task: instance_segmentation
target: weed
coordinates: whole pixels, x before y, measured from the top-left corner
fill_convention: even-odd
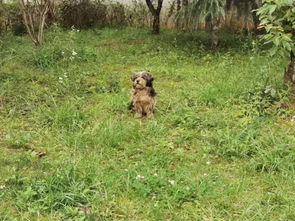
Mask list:
[[[66,105],[51,109],[45,110],[47,111],[42,112],[41,121],[44,125],[50,126],[61,130],[69,131],[73,131],[81,129],[85,127],[88,123],[88,114],[83,111],[76,108],[69,104],[66,104]]]
[[[19,209],[23,210],[27,210],[29,208],[33,208],[38,209],[35,211],[52,211],[62,209],[69,207],[81,207],[85,206],[90,202],[90,198],[96,193],[94,179],[88,175],[81,173],[77,171],[72,167],[68,167],[57,171],[50,176],[43,179],[35,180],[32,181],[23,187],[22,190],[18,191],[15,193],[18,199],[16,203]]]
[[[8,147],[13,148],[17,148],[15,149],[22,148],[29,148],[30,141],[32,140],[32,135],[29,133],[25,133],[27,134],[7,134],[5,137],[4,142]]]

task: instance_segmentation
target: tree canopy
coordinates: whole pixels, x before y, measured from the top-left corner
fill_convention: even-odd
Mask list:
[[[272,55],[289,56],[291,51],[295,55],[295,47],[294,43],[295,39],[295,2],[292,0],[264,0],[262,6],[257,11],[257,13],[261,22],[259,28],[265,29],[266,33],[263,38],[265,44],[271,44],[271,48],[270,53]]]

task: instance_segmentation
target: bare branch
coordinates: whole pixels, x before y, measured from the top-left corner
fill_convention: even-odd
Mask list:
[[[28,33],[33,42],[36,46],[41,45],[43,39],[43,35],[45,23],[46,21],[46,17],[51,5],[51,0],[35,0],[31,3],[28,1],[23,0],[19,0],[20,2],[22,12],[25,25]]]

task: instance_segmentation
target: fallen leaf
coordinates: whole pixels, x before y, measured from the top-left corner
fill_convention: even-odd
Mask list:
[[[41,157],[40,158],[44,156],[46,156],[46,152],[38,152],[37,156]]]

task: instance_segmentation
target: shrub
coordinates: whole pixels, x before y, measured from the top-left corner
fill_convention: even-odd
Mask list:
[[[107,12],[107,18],[108,24],[113,25],[119,25],[123,26],[127,24],[125,13],[126,9],[124,5],[120,3],[114,3],[116,4],[112,4],[108,5]]]
[[[12,3],[8,4],[1,4],[0,7],[0,32],[11,31],[15,34],[18,35],[24,34],[26,31],[25,27],[23,23],[22,16],[19,6],[17,3]]]
[[[73,26],[77,28],[84,28],[82,29],[93,27],[91,26],[99,25],[97,26],[104,25],[106,22],[106,6],[103,4],[98,0],[94,1],[86,0],[65,0],[61,3],[60,8],[60,24],[64,27],[69,28]]]
[[[62,49],[51,47],[53,48],[43,48],[40,50],[33,54],[33,58],[32,60],[35,66],[36,66],[43,69],[56,65],[59,60],[63,59]]]
[[[4,4],[0,3],[0,33],[2,33],[6,28],[6,20],[4,15],[5,11],[4,8]]]
[[[127,24],[132,26],[139,27],[144,27],[149,26],[151,25],[152,17],[145,3],[136,1],[137,0],[133,0],[132,2],[132,6],[128,7],[125,8],[125,15]]]
[[[284,108],[284,105],[289,102],[288,90],[273,87],[269,85],[270,86],[263,87],[257,86],[254,90],[246,92],[242,97],[241,96],[239,102],[241,105],[241,113],[246,116],[260,116],[260,117],[264,116],[280,114],[288,114],[286,108]]]

